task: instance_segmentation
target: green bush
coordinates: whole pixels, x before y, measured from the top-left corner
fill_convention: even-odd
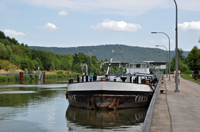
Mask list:
[[[35,80],[35,75],[32,75],[30,76],[31,80]]]
[[[63,71],[58,71],[57,74],[63,74]]]
[[[9,69],[9,67],[6,67],[5,70],[8,71]]]
[[[24,75],[23,78],[25,80],[31,80],[31,77],[27,75]]]
[[[18,75],[16,75],[14,76],[15,80],[20,80],[20,76]]]
[[[17,76],[19,79],[19,76],[17,75],[12,75],[8,76],[4,75],[0,75],[0,81],[13,81],[17,80]]]
[[[184,74],[190,74],[194,73],[190,70],[188,70],[184,72],[181,73]]]
[[[6,81],[7,78],[5,77],[7,76],[1,75],[0,78],[1,81]]]

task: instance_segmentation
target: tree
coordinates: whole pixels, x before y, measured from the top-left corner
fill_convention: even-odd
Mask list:
[[[190,69],[190,70],[194,71],[194,74],[198,74],[200,69],[200,48],[199,50],[197,46],[194,46],[193,48],[189,53],[186,59],[187,59],[188,65],[188,66]]]
[[[12,38],[11,41],[11,43],[15,45],[19,45],[18,41],[14,38]]]
[[[12,53],[12,51],[9,45],[7,45],[6,48],[8,55],[7,59],[8,58],[9,59]]]
[[[180,57],[178,57],[178,69],[182,72],[184,72],[188,70],[187,64],[186,66],[182,61]],[[174,56],[170,63],[170,69],[171,71],[175,71],[175,56]]]
[[[3,59],[7,59],[8,58],[8,54],[7,50],[4,45],[5,44],[0,43],[0,58]]]
[[[5,39],[6,36],[5,35],[1,30],[0,32],[0,39]]]
[[[0,39],[0,42],[4,44],[5,46],[10,45],[10,43],[8,39]]]
[[[37,56],[34,61],[38,63],[35,63],[35,64],[37,67],[36,68],[40,67],[40,70],[44,70],[43,65],[41,61]]]
[[[44,70],[48,70],[49,71],[50,70],[50,67],[53,69],[54,68],[54,65],[52,64],[53,53],[52,52],[42,51],[42,58],[41,60],[43,64]],[[51,66],[52,66],[52,67]]]
[[[35,65],[35,64],[34,60],[30,60],[29,59],[28,64],[29,62],[28,67],[29,65],[28,69],[33,70],[37,69]]]
[[[21,63],[21,69],[24,70],[27,68],[29,68],[29,62],[28,58],[26,58],[22,60]]]
[[[178,56],[182,61],[183,62],[185,63],[185,56],[183,54],[183,50],[178,48]]]

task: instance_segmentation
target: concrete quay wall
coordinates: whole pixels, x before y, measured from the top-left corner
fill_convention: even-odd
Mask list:
[[[173,92],[175,91],[175,87],[174,78],[171,77],[171,81],[166,77],[165,76],[164,83],[159,85],[158,90],[158,92],[155,101],[150,127],[148,131],[153,132],[200,132],[200,85],[191,81],[181,78],[181,82],[179,86],[179,91],[181,92]],[[160,93],[160,89],[164,89],[164,93]]]

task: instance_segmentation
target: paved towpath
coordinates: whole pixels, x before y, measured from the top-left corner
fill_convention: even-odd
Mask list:
[[[165,90],[164,94],[162,94],[158,93],[155,104],[150,131],[151,132],[200,132],[200,85],[196,83],[186,80],[181,78],[181,83],[179,86],[179,91],[181,92],[174,92],[175,90],[175,84],[173,79],[171,76],[171,81],[168,81],[168,77],[164,79],[164,84],[160,84],[160,89],[165,89]]]

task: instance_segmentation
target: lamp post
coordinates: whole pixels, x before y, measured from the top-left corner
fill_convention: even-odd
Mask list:
[[[157,47],[164,47],[166,50],[167,51],[167,48],[163,45],[154,45]],[[165,70],[166,78],[167,76],[167,66],[166,67]],[[166,51],[166,66],[167,65],[167,52]],[[170,76],[170,75],[169,74],[169,76]]]
[[[176,33],[176,63],[175,61],[176,67],[176,85],[174,93],[175,92],[179,92],[178,87],[178,17],[177,19],[178,13],[178,9],[177,5],[176,0],[174,0],[175,5],[176,9],[176,24],[175,22],[176,26],[176,29],[175,27]]]
[[[169,43],[169,62],[168,60],[169,64],[169,82],[170,80],[170,39],[168,35],[166,33],[162,32],[152,32],[150,33],[155,34],[159,33],[164,34],[168,37]]]

